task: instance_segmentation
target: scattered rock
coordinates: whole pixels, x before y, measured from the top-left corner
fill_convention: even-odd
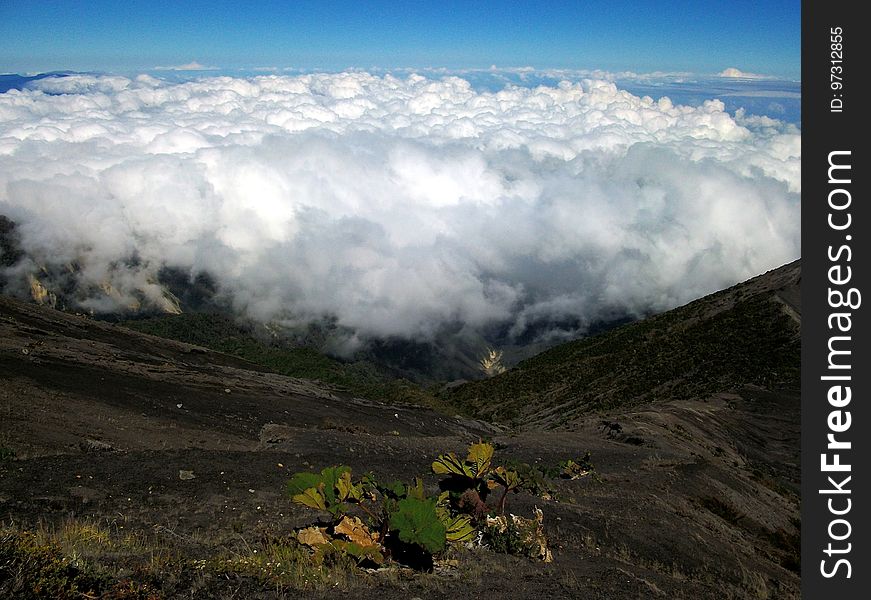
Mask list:
[[[615,421],[601,420],[601,429],[606,433],[606,437],[609,439],[627,444],[639,446],[644,445],[645,441],[643,437],[624,432],[622,425],[618,422]]]
[[[95,439],[87,438],[79,443],[79,448],[84,452],[105,452],[114,451],[115,449],[111,444]]]
[[[292,436],[292,430],[289,426],[272,423],[268,423],[262,426],[259,433],[260,448],[270,448],[290,440]]]
[[[622,425],[616,421],[612,422],[607,420],[601,420],[601,429],[606,432],[607,437],[612,438],[618,434],[622,433]]]
[[[95,489],[83,486],[76,486],[78,487],[71,488],[69,492],[71,496],[79,499],[83,505],[102,500],[106,497],[106,493]]]
[[[179,470],[179,476],[178,474],[180,480],[191,480],[195,478],[196,477],[193,471],[191,470]]]
[[[359,424],[344,422],[339,422],[327,417],[322,419],[318,425],[318,429],[329,430],[334,430],[347,433],[368,435],[370,432],[367,428]]]

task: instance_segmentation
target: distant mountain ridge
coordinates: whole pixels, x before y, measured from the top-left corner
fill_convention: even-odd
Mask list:
[[[737,285],[659,315],[588,338],[562,344],[522,362],[506,373],[485,381],[467,383],[450,390],[449,401],[480,418],[553,428],[570,426],[573,421],[592,411],[629,407],[660,400],[700,399],[749,384],[768,390],[799,389],[800,370],[801,264],[798,260]]]

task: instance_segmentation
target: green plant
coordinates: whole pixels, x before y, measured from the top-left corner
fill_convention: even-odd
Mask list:
[[[287,490],[294,501],[309,507],[326,511],[337,517],[347,511],[350,505],[355,504],[360,505],[366,493],[363,484],[359,482],[355,483],[351,481],[351,468],[346,466],[337,466],[324,468],[319,474],[308,472],[296,473],[287,484]]]
[[[594,472],[594,467],[591,458],[591,454],[588,450],[582,458],[576,460],[570,459],[559,463],[559,477],[566,479],[578,479],[589,475]]]
[[[322,564],[338,555],[349,558],[359,565],[366,563],[370,563],[377,566],[384,562],[384,549],[376,535],[371,533],[367,527],[356,517],[345,516],[337,523],[330,527],[323,527],[313,526],[298,530],[296,539],[299,543],[312,549],[315,563]]]
[[[437,499],[427,497],[421,480],[416,478],[409,486],[397,481],[385,484],[379,482],[370,473],[356,481],[352,479],[351,468],[344,466],[324,468],[320,473],[303,472],[295,474],[287,485],[288,492],[297,503],[330,513],[333,517],[331,526],[306,528],[296,533],[300,542],[314,549],[316,561],[335,552],[347,555],[361,563],[368,562],[380,565],[388,555],[431,555],[444,549],[446,542],[466,533],[461,523],[454,520],[445,522],[437,508]],[[347,513],[357,507],[369,517],[368,525]],[[410,552],[402,546],[415,546],[417,550]],[[447,537],[450,528],[451,538]]]
[[[492,480],[503,487],[503,490],[498,503],[498,515],[504,515],[506,498],[509,491],[516,493],[521,485],[520,477],[517,471],[507,469],[501,466],[493,470],[491,474]]]
[[[333,520],[327,525],[315,525],[298,530],[295,537],[299,543],[312,549],[313,558],[320,562],[338,554],[361,564],[381,565],[387,558],[422,568],[432,568],[433,555],[441,553],[449,543],[467,543],[487,537],[494,549],[549,560],[550,555],[542,528],[543,514],[537,508],[535,518],[531,519],[505,514],[507,495],[524,489],[548,498],[550,488],[543,470],[524,463],[512,463],[508,466],[493,466],[494,446],[489,443],[478,442],[469,446],[465,459],[452,452],[439,455],[432,464],[433,473],[442,476],[438,484],[442,492],[436,497],[428,497],[421,478],[415,477],[409,485],[399,481],[381,482],[372,473],[355,480],[348,466],[326,467],[318,473],[302,472],[294,474],[286,487],[294,502],[330,514]],[[581,461],[565,460],[554,475],[567,474],[590,467],[588,452]],[[491,508],[486,502],[489,492],[501,489],[496,506]],[[366,524],[351,513],[357,509],[369,517]]]
[[[445,529],[445,536],[447,541],[452,543],[463,542],[471,542],[476,536],[477,530],[473,524],[470,516],[462,514],[455,514],[451,512],[447,492],[440,495],[436,508],[436,512]]]
[[[552,558],[543,530],[543,512],[536,508],[535,517],[531,519],[505,514],[506,499],[509,492],[516,493],[521,490],[534,490],[538,492],[548,488],[543,472],[524,463],[511,463],[511,467],[493,466],[494,448],[492,444],[478,442],[470,446],[465,460],[460,460],[455,453],[441,454],[432,465],[433,472],[445,476],[439,484],[444,491],[440,499],[447,517],[462,517],[464,521],[457,521],[457,535],[467,540],[480,533],[490,548],[496,551],[523,555],[549,562]],[[495,507],[492,511],[485,502],[489,491],[501,487],[502,491]],[[569,460],[561,464],[562,469],[574,470],[579,463]],[[497,513],[494,517],[489,516],[490,511]],[[588,454],[581,460],[588,461]]]
[[[445,476],[439,483],[440,488],[444,491],[448,492],[452,507],[455,511],[469,513],[477,521],[482,520],[489,510],[486,504],[486,499],[490,490],[489,479],[494,448],[491,444],[479,443],[470,445],[466,458],[461,460],[454,452],[440,455],[432,464],[432,471],[436,474]]]
[[[554,469],[545,470],[537,466],[526,463],[515,461],[506,461],[506,467],[511,469],[517,472],[520,482],[518,491],[523,491],[546,500],[550,500],[556,498],[556,491],[551,482],[552,478],[558,477],[558,471]]]
[[[501,486],[503,490],[496,507],[497,514],[504,514],[506,498],[509,492],[517,492],[522,486],[520,474],[515,470],[503,466],[493,467],[492,462],[494,448],[492,444],[479,442],[470,446],[465,460],[460,460],[454,452],[441,455],[431,464],[434,474],[445,475],[440,484],[441,489],[448,492],[454,508],[459,512],[469,513],[477,521],[481,520],[491,511],[485,502],[490,491]]]
[[[440,519],[436,511],[436,499],[421,499],[413,497],[407,497],[397,502],[397,509],[389,517],[390,528],[398,533],[399,539],[408,544],[416,544],[432,554],[436,554],[445,548],[447,529]]]

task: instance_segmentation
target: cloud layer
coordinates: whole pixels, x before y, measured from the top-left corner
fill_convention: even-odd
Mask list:
[[[302,322],[328,317],[359,336],[430,338],[446,327],[497,328],[517,338],[542,324],[574,323],[572,329],[609,316],[666,309],[798,257],[800,250],[800,131],[773,119],[729,115],[718,100],[693,108],[631,95],[604,79],[479,93],[465,79],[381,76],[351,73],[246,78],[217,77],[176,84],[149,77],[75,76],[32,81],[33,89],[0,94],[0,212],[17,221],[28,259],[13,269],[15,277],[46,264],[77,263],[79,283],[103,291],[81,301],[86,308],[114,311],[135,296],[158,299],[157,272],[164,265],[210,274],[237,309],[257,319]]]

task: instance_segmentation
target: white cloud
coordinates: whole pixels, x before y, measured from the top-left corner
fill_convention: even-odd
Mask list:
[[[153,69],[160,71],[162,70],[169,71],[210,71],[217,70],[217,67],[206,66],[194,60],[186,64],[171,66],[158,66]]]
[[[768,79],[768,76],[749,72],[744,72],[734,67],[729,67],[718,73],[718,77],[741,79]]]
[[[634,96],[608,81],[592,79],[550,87],[509,87],[496,93],[478,92],[461,77],[432,78],[348,73],[246,78],[218,77],[173,84],[156,79],[78,76],[41,80],[37,89],[0,95],[0,212],[20,223],[23,245],[33,264],[79,264],[80,289],[94,289],[87,305],[108,308],[138,294],[154,298],[156,274],[163,264],[211,274],[236,307],[257,318],[302,321],[327,316],[361,336],[429,336],[457,323],[480,330],[499,325],[518,336],[543,323],[585,323],[616,314],[665,309],[796,258],[799,254],[801,132],[774,119],[728,115],[718,100],[693,108]],[[110,297],[98,290],[107,281],[117,293]]]

